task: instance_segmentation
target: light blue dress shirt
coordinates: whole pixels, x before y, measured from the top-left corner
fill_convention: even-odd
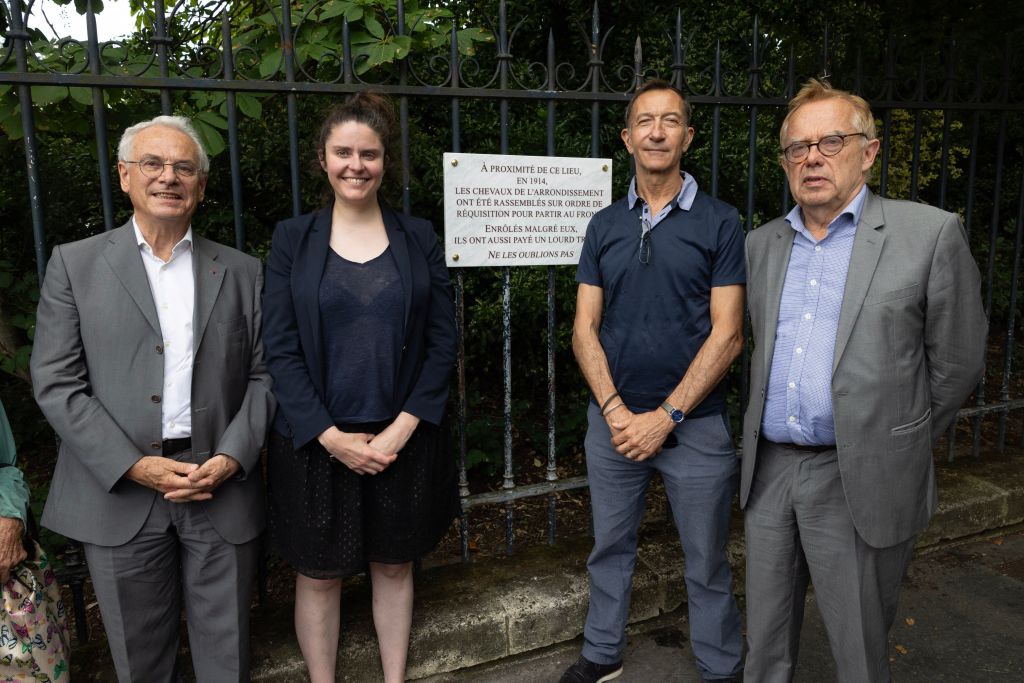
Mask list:
[[[854,239],[867,192],[866,184],[858,194],[830,224],[826,236],[817,242],[804,224],[799,205],[785,217],[796,233],[782,291],[774,350],[765,402],[762,435],[771,442],[807,445],[835,445],[835,434],[831,394],[831,379],[837,330]]]

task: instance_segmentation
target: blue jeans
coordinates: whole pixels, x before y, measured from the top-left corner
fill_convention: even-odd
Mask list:
[[[718,415],[686,420],[673,430],[679,444],[641,462],[631,461],[613,450],[609,427],[594,404],[588,408],[589,425],[585,445],[596,544],[587,562],[590,578],[590,605],[584,632],[583,656],[597,663],[611,663],[620,659],[625,645],[624,631],[628,615],[638,539],[637,532],[644,513],[646,492],[656,471],[662,477],[683,548],[692,646],[700,672],[706,679],[732,677],[741,669],[742,642],[740,617],[732,591],[732,577],[725,551],[728,537],[732,500],[737,488],[739,463],[724,416]]]

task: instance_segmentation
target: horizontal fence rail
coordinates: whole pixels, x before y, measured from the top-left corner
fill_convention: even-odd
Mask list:
[[[681,9],[660,36],[624,37],[603,23],[596,3],[571,45],[556,45],[555,32],[531,25],[526,17],[510,22],[507,1],[496,2],[493,16],[409,15],[400,0],[385,31],[400,43],[424,32],[448,34],[446,40],[371,67],[370,58],[353,39],[353,27],[330,0],[301,3],[245,3],[256,8],[243,17],[231,16],[232,2],[209,3],[206,17],[185,19],[186,8],[156,0],[136,39],[99,42],[96,13],[87,8],[87,39],[44,40],[30,25],[36,18],[2,3],[7,25],[0,48],[0,87],[17,96],[34,257],[40,281],[46,265],[47,225],[40,147],[49,134],[37,130],[41,88],[57,86],[88,90],[100,195],[96,227],[115,228],[112,151],[106,99],[128,91],[145,91],[155,114],[197,109],[193,94],[225,94],[226,163],[217,162],[230,179],[230,209],[236,247],[251,250],[253,230],[273,227],[246,219],[245,110],[255,98],[284,98],[287,188],[283,211],[295,216],[304,210],[301,98],[341,95],[370,88],[396,97],[401,125],[401,207],[436,211],[440,186],[413,201],[415,170],[410,132],[427,109],[447,108],[447,130],[436,131],[437,165],[442,151],[521,153],[516,130],[543,128],[543,153],[595,157],[617,155],[617,183],[624,183],[628,162],[614,133],[629,95],[648,77],[665,77],[687,94],[697,113],[699,148],[686,159],[704,190],[738,205],[747,230],[788,210],[791,201],[782,174],[775,166],[777,126],[788,100],[809,75],[824,76],[867,97],[880,121],[882,145],[876,176],[880,194],[928,202],[961,213],[984,277],[985,306],[992,322],[986,377],[958,417],[972,428],[969,451],[977,458],[983,446],[982,422],[988,415],[997,418],[996,449],[1004,449],[1012,415],[1022,415],[1018,341],[1021,245],[1024,228],[1024,171],[1010,134],[1024,127],[1024,85],[1008,40],[1000,69],[983,68],[977,56],[961,55],[951,40],[938,52],[944,59],[904,58],[895,39],[840,48],[828,32],[802,49],[782,42],[755,19],[739,50],[687,25]],[[500,268],[500,396],[501,472],[495,491],[473,491],[468,457],[475,447],[469,434],[474,367],[466,367],[467,348],[474,344],[467,313],[472,274],[461,268],[453,272],[459,343],[453,410],[463,512],[460,529],[463,559],[470,558],[470,510],[503,507],[506,552],[515,550],[515,502],[545,498],[548,542],[555,543],[558,493],[587,487],[585,474],[560,472],[559,418],[584,408],[585,398],[561,394],[556,378],[576,373],[558,341],[571,321],[559,320],[558,267],[546,268],[544,317],[537,330],[513,329],[515,272]],[[516,341],[538,333],[544,336],[545,410],[531,410],[529,420],[545,427],[534,482],[517,468]],[[498,133],[485,150],[463,133],[467,110],[486,106]],[[250,43],[256,14],[277,38],[275,51]],[[740,406],[747,391],[747,360],[735,372]],[[471,55],[459,37],[471,24],[481,26]],[[565,120],[587,141],[567,152]],[[318,44],[314,37],[328,24],[341,41]],[[949,461],[959,452],[953,427],[946,442]]]

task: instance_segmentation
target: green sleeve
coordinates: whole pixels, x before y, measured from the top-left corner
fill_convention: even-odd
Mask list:
[[[0,517],[6,517],[20,519],[24,525],[26,523],[29,498],[29,489],[20,470],[15,466],[16,458],[15,444],[9,422],[1,401],[0,403]]]

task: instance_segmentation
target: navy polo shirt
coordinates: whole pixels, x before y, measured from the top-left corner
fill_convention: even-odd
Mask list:
[[[684,185],[666,215],[660,215],[650,231],[650,256],[646,265],[638,260],[645,203],[633,193],[594,214],[588,226],[577,271],[576,282],[603,288],[604,308],[599,338],[618,394],[632,411],[648,411],[659,407],[679,383],[710,332],[710,288],[745,283],[744,240],[737,209],[698,190],[692,177],[684,174]],[[724,388],[721,384],[687,415],[696,418],[724,412]]]

